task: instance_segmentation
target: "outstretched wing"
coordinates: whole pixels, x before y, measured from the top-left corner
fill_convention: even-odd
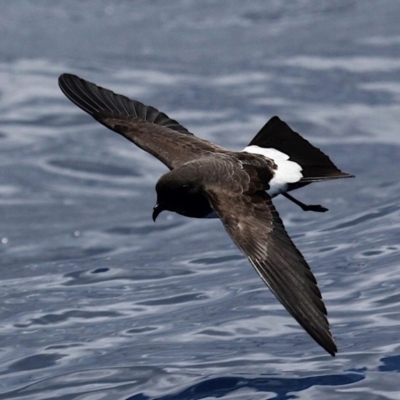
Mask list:
[[[269,196],[264,191],[248,194],[230,192],[214,186],[209,188],[205,187],[204,192],[216,212],[222,221],[228,233],[234,242],[247,257],[262,279],[288,311],[309,334],[319,344],[329,353],[334,356],[337,349],[331,334],[325,306],[315,278],[303,256],[295,246],[289,237],[277,212]]]
[[[105,89],[71,74],[62,74],[59,78],[59,85],[62,91],[71,101],[98,121],[110,129],[120,134],[144,150],[157,158],[171,169],[181,165],[186,162],[203,156],[208,152],[224,151],[222,148],[196,137],[176,121],[170,118],[165,114],[152,107]]]

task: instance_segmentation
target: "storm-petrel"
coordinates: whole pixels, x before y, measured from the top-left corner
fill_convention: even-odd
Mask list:
[[[153,221],[164,210],[172,211],[184,216],[200,218],[215,216],[219,217],[232,240],[248,259],[265,283],[283,305],[312,338],[330,354],[335,355],[337,348],[330,331],[326,310],[316,280],[307,263],[288,235],[271,199],[281,194],[305,210],[323,212],[328,210],[320,205],[306,205],[286,193],[314,182],[342,178],[348,178],[353,176],[339,170],[323,152],[313,146],[276,116],[270,119],[243,151],[230,151],[195,136],[180,124],[155,108],[112,92],[71,74],[62,74],[59,79],[60,88],[69,99],[103,125],[123,136],[164,163],[170,170],[156,183],[157,203],[153,210]]]

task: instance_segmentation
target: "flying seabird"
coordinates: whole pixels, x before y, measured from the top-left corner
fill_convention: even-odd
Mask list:
[[[62,74],[59,78],[59,85],[62,91],[71,101],[106,127],[118,133],[158,159],[170,169],[156,184],[157,202],[153,210],[153,221],[164,210],[172,211],[184,216],[199,218],[218,216],[232,240],[248,259],[261,278],[287,310],[315,341],[333,356],[338,350],[331,334],[325,306],[316,280],[307,263],[288,235],[271,198],[281,194],[306,211],[326,212],[326,208],[319,205],[306,205],[286,193],[314,182],[354,177],[339,170],[325,154],[295,132],[283,121],[276,116],[271,118],[242,152],[230,151],[197,137],[177,122],[155,108],[115,93],[71,74]]]

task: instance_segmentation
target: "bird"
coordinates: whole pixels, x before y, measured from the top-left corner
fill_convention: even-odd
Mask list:
[[[331,332],[325,305],[315,277],[306,260],[290,238],[272,201],[275,196],[282,195],[305,211],[326,212],[327,208],[320,205],[307,205],[287,193],[315,182],[355,177],[338,169],[327,155],[310,143],[277,116],[272,117],[242,151],[231,151],[196,136],[178,122],[157,109],[97,85],[72,74],[64,73],[59,78],[59,87],[66,97],[101,124],[121,135],[155,157],[169,168],[168,172],[161,176],[155,186],[157,198],[152,215],[154,222],[162,211],[168,211],[192,218],[219,218],[231,239],[248,260],[266,285],[301,327],[327,352],[334,357],[337,352],[337,347]]]

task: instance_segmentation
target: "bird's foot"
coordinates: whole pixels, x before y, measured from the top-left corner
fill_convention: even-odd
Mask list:
[[[329,211],[328,210],[328,209],[320,205],[303,205],[305,206],[301,208],[305,211],[323,212]]]

